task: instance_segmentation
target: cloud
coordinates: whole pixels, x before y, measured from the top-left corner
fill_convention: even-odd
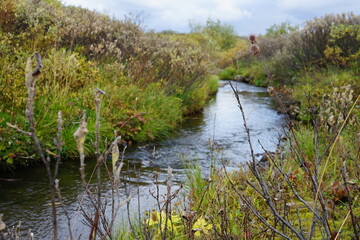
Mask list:
[[[352,4],[356,4],[354,3],[358,1],[356,0],[341,0],[343,1],[335,0],[315,0],[317,1],[311,0],[278,0],[277,2],[277,6],[282,9],[287,10],[312,10],[321,8],[324,9],[329,9],[338,6]],[[333,9],[336,10],[336,8]]]
[[[223,0],[178,0],[172,1],[170,5],[167,0],[125,0],[118,3],[119,8],[124,9],[125,4],[128,9],[141,9],[148,17],[149,22],[148,23],[149,27],[158,30],[166,30],[171,29],[183,32],[189,31],[189,20],[196,20],[197,22],[204,23],[210,17],[214,19],[221,19],[222,22],[229,22],[250,17],[251,13],[240,6],[241,2],[249,1]]]
[[[147,30],[152,29],[156,31],[169,30],[174,30],[180,32],[190,32],[189,21],[192,20],[199,23],[204,24],[209,17],[213,19],[218,19],[223,23],[232,24],[238,33],[244,35],[251,33],[265,33],[265,29],[274,24],[279,24],[285,21],[289,21],[293,24],[301,24],[310,19],[316,17],[320,17],[327,13],[339,13],[352,11],[356,13],[360,11],[360,5],[357,0],[276,0],[274,1],[268,0],[168,0],[68,0],[63,0],[64,4],[79,6],[102,12],[119,19],[123,19],[125,14],[134,13],[143,13],[144,23]]]
[[[82,6],[80,7],[91,9],[89,10],[93,10],[102,11],[100,12],[106,11],[107,7],[106,1],[88,0],[63,0],[62,2],[67,5]]]

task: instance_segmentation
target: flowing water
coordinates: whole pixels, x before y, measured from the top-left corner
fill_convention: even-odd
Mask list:
[[[133,197],[130,206],[130,217],[135,216],[140,208],[140,212],[156,208],[154,199],[149,192],[155,190],[153,174],[159,173],[160,191],[164,192],[168,166],[173,169],[174,177],[173,181],[174,185],[180,185],[186,177],[184,163],[198,163],[204,173],[208,172],[212,157],[225,162],[229,168],[235,168],[240,164],[250,160],[250,153],[246,135],[243,125],[242,117],[230,86],[224,81],[217,94],[207,105],[202,113],[188,118],[182,125],[174,136],[166,140],[152,143],[135,146],[125,152],[124,165],[122,174],[127,180],[122,182],[120,194],[124,200],[126,196],[126,189]],[[46,173],[44,167],[29,168],[0,178],[13,180],[11,181],[0,180],[0,213],[4,214],[3,219],[9,226],[17,224],[20,220],[23,231],[30,229],[35,233],[35,239],[51,239],[52,222],[50,201]],[[284,117],[276,112],[273,100],[268,96],[266,89],[253,86],[242,83],[234,82],[243,105],[254,146],[255,154],[264,152],[258,142],[259,140],[267,150],[275,150],[278,137],[281,133],[284,122]],[[80,234],[89,232],[88,228],[82,223],[83,218],[78,206],[82,205],[85,210],[92,208],[86,200],[83,187],[80,180],[79,164],[76,160],[64,162],[61,166],[59,177],[62,196],[65,207],[70,216],[74,235],[82,239],[88,236]],[[59,231],[60,239],[68,239],[67,219],[62,209],[59,206]],[[103,187],[103,199],[110,199],[111,194],[109,181],[104,178]],[[95,160],[87,160],[86,171],[87,179],[93,172]],[[118,214],[118,219],[127,219],[126,207],[122,207]]]

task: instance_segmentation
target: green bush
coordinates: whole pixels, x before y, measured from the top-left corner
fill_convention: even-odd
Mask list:
[[[208,91],[206,91],[210,94],[208,95],[213,95],[218,91],[219,83],[219,77],[216,75],[210,75],[207,77],[206,84],[208,88]]]
[[[341,67],[348,67],[352,66],[359,71],[360,63],[360,25],[350,25],[340,24],[332,26],[328,43],[327,47],[324,51],[325,57],[329,62],[336,66]]]
[[[210,18],[206,21],[206,25],[202,25],[198,23],[192,22],[190,24],[191,32],[197,35],[203,44],[210,50],[228,50],[234,47],[236,43],[237,39],[234,27],[228,24],[222,24],[219,19],[215,20]]]
[[[233,67],[232,66],[225,68],[226,69],[220,71],[219,74],[219,78],[222,80],[233,80],[236,74],[237,74],[237,70]]]
[[[287,62],[288,69],[292,71],[300,71],[300,70],[312,67],[324,67],[328,64],[325,55],[325,51],[330,43],[330,45],[332,44],[334,32],[338,27],[343,25],[358,26],[360,23],[360,16],[350,13],[349,14],[333,15],[326,15],[321,18],[314,18],[314,20],[308,21],[305,27],[300,31],[293,34],[290,40],[291,44],[286,48],[290,58]],[[342,46],[345,45],[349,48],[356,50],[356,45],[349,45],[347,38],[338,38],[337,44]]]
[[[277,37],[281,36],[288,35],[296,31],[298,31],[299,28],[300,27],[291,25],[291,23],[287,21],[280,24],[275,24],[270,27],[267,29],[266,30],[266,36],[269,37]]]

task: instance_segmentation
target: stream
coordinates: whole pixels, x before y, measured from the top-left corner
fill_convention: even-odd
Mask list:
[[[207,105],[202,113],[187,118],[173,136],[166,140],[133,146],[126,149],[124,157],[124,166],[121,174],[126,180],[121,183],[120,194],[122,199],[126,199],[125,190],[133,197],[129,207],[131,217],[146,210],[156,209],[156,200],[150,195],[149,191],[155,191],[153,174],[158,172],[160,192],[165,192],[168,166],[173,169],[173,177],[174,191],[186,178],[186,163],[194,164],[198,163],[204,174],[208,173],[213,157],[219,161],[225,161],[227,167],[235,169],[241,164],[251,159],[246,133],[243,124],[242,117],[232,90],[226,81],[221,81],[219,91]],[[4,179],[13,179],[13,181],[0,181],[0,213],[4,214],[3,221],[9,226],[15,225],[21,220],[21,229],[26,233],[30,228],[34,235],[35,239],[51,239],[52,221],[48,182],[44,166],[33,168],[28,168],[0,177]],[[275,150],[278,137],[282,132],[282,128],[285,123],[284,117],[276,111],[276,106],[265,89],[238,82],[232,82],[238,91],[246,115],[255,153],[260,153],[264,152],[258,143],[258,139],[267,150]],[[83,217],[79,208],[81,203],[85,210],[91,207],[88,202],[83,201],[86,197],[80,178],[79,161],[66,161],[60,165],[60,187],[64,205],[71,218],[71,225],[76,239],[87,238],[89,230],[83,223]],[[59,239],[68,239],[67,219],[62,209],[58,206]],[[110,199],[111,192],[109,179],[103,179],[103,199]],[[96,160],[86,160],[86,177],[89,178],[93,172]],[[117,224],[128,219],[125,206],[118,211]],[[139,208],[137,202],[141,203]]]

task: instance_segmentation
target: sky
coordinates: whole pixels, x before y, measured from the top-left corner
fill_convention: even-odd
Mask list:
[[[171,30],[182,33],[186,33],[190,32],[189,22],[192,22],[201,24],[205,24],[207,19],[219,20],[224,24],[231,24],[234,28],[238,35],[245,36],[249,34],[262,34],[266,33],[266,29],[275,24],[280,24],[287,21],[294,25],[303,26],[306,21],[317,17],[325,16],[325,14],[336,13],[352,12],[356,14],[360,14],[360,0],[61,0],[66,5],[70,5],[79,6],[103,13],[120,20],[124,19],[125,15],[139,16],[145,30],[152,30],[159,32],[166,30]]]

